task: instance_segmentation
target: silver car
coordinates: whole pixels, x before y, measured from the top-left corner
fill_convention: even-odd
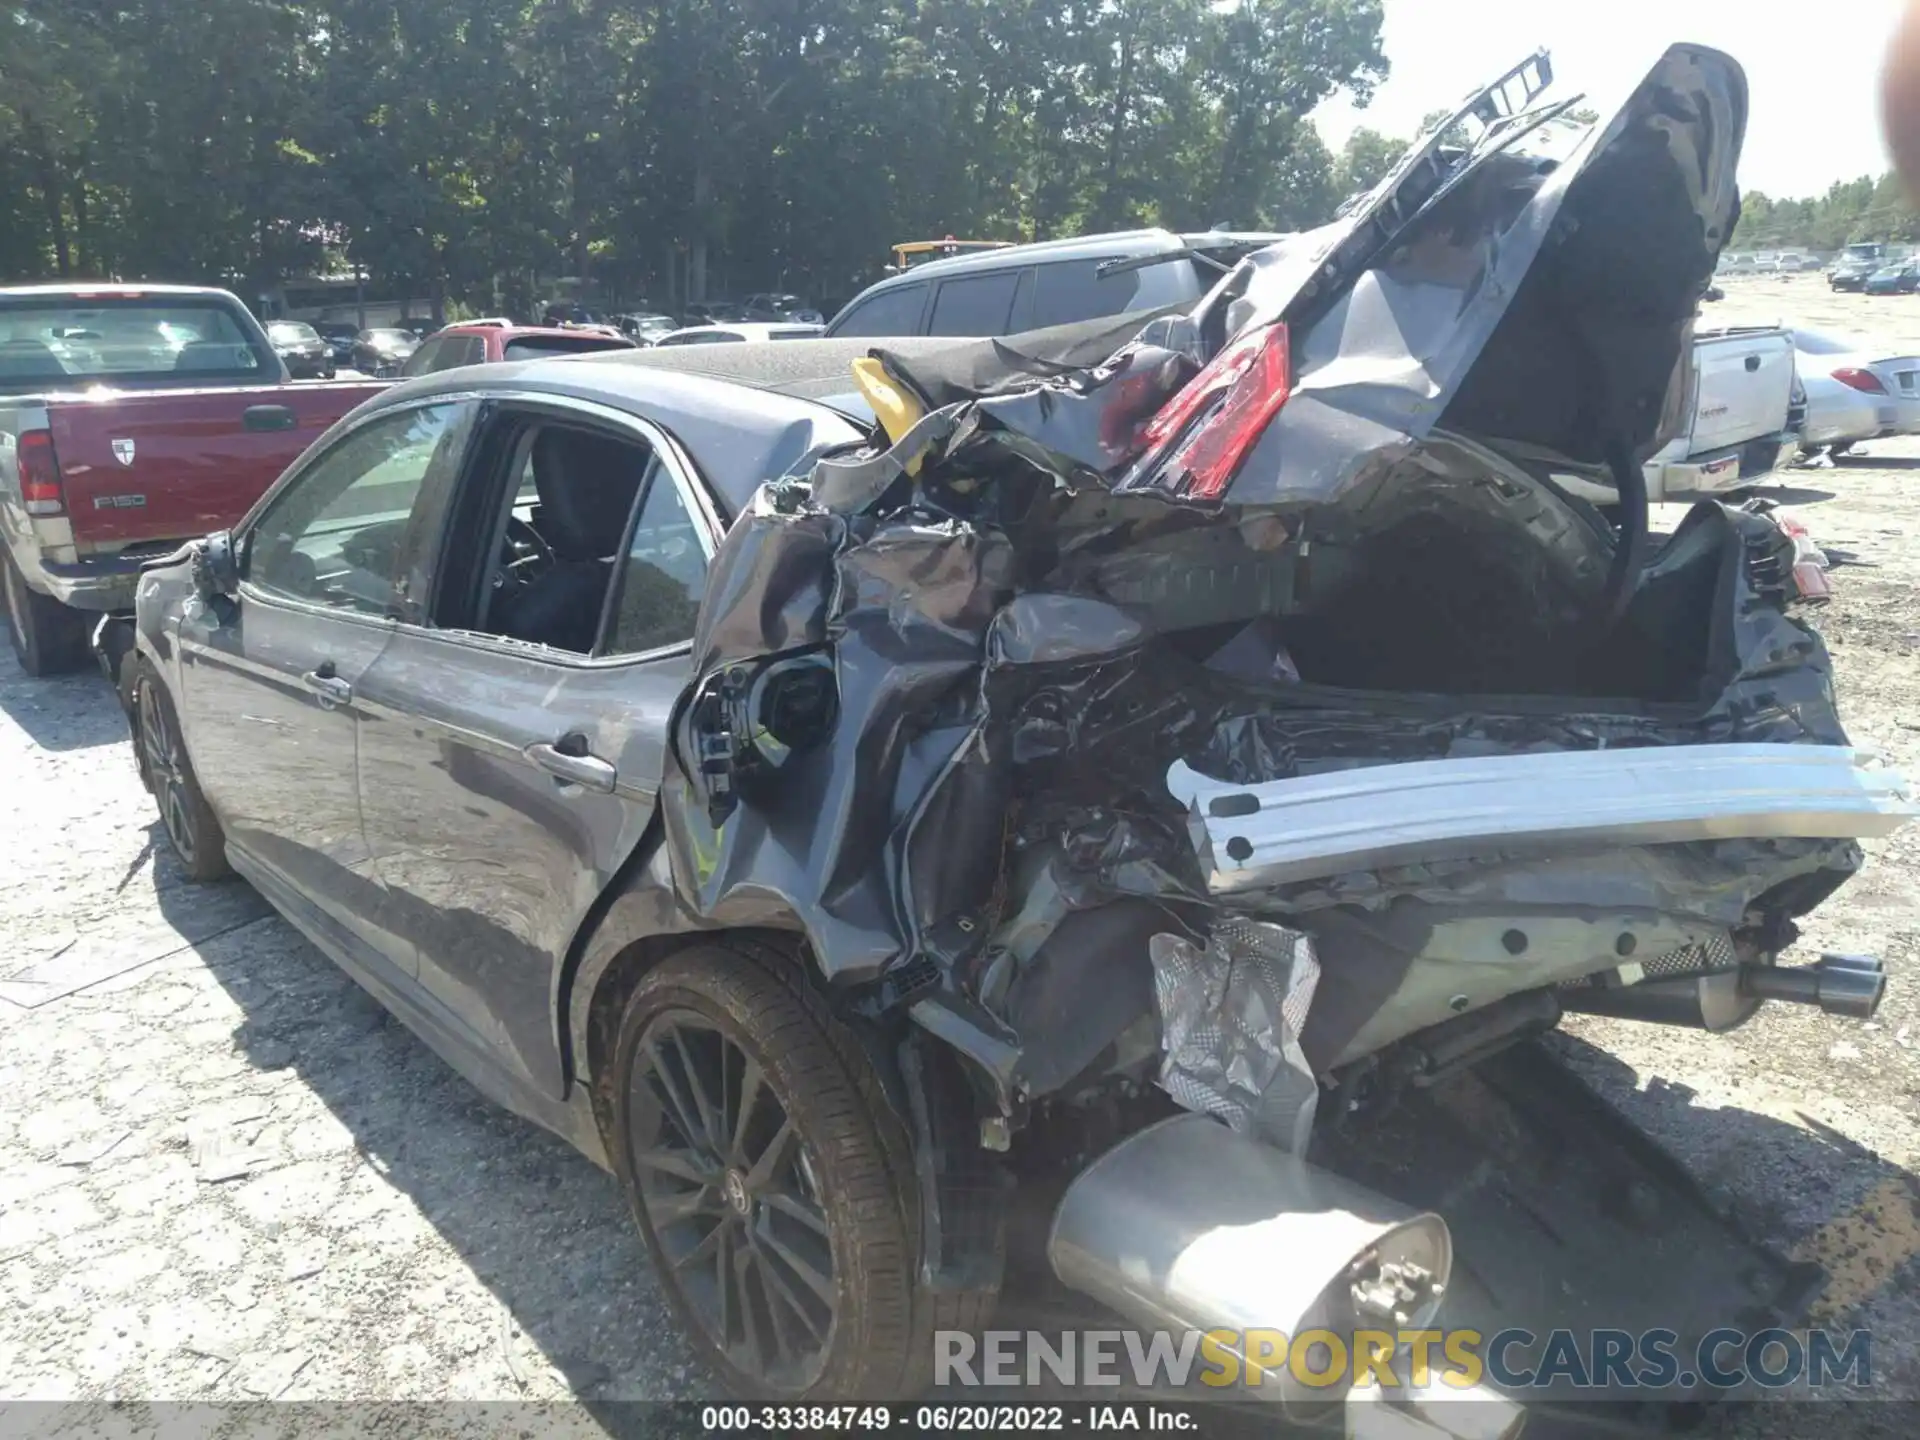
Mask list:
[[[1807,393],[1807,416],[1802,449],[1840,455],[1859,442],[1885,436],[1920,433],[1920,355],[1892,355],[1858,340],[1809,329],[1792,330],[1798,375]]]

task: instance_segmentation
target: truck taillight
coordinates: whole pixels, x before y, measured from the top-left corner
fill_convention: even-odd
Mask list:
[[[1291,383],[1289,334],[1283,322],[1244,334],[1226,346],[1146,424],[1141,433],[1149,448],[1177,444],[1162,468],[1178,492],[1193,499],[1220,499],[1248,452],[1289,397]]]
[[[1874,394],[1883,394],[1887,393],[1881,380],[1870,371],[1852,367],[1843,367],[1832,372],[1832,378],[1858,391]]]
[[[21,494],[26,513],[31,516],[57,516],[64,513],[64,499],[61,475],[51,432],[46,430],[27,430],[18,435],[16,452]]]

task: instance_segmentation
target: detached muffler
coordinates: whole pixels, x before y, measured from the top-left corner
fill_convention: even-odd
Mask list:
[[[1303,1385],[1290,1370],[1287,1357],[1299,1336],[1319,1329],[1339,1338],[1341,1360],[1350,1358],[1356,1331],[1396,1332],[1431,1326],[1451,1275],[1453,1243],[1440,1216],[1416,1211],[1290,1155],[1237,1134],[1212,1118],[1186,1113],[1137,1132],[1093,1163],[1070,1185],[1057,1209],[1047,1248],[1058,1279],[1150,1330],[1215,1332],[1223,1351],[1234,1353],[1253,1396],[1323,1406],[1347,1388],[1352,1368],[1337,1386],[1325,1382],[1325,1359],[1315,1368],[1316,1386]],[[1248,1332],[1265,1332],[1262,1343],[1248,1344]]]

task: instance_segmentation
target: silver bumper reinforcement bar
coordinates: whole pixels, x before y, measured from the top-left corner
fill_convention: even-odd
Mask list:
[[[1176,760],[1167,774],[1170,793],[1190,807],[1193,837],[1212,893],[1222,894],[1412,862],[1530,850],[1760,838],[1872,838],[1890,834],[1920,811],[1903,776],[1849,747],[1779,744],[1733,744],[1637,748],[1396,763],[1246,785],[1213,779]]]

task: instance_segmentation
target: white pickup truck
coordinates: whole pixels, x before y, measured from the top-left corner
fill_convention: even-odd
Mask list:
[[[1805,419],[1805,398],[1796,376],[1791,334],[1779,327],[1735,327],[1696,333],[1690,379],[1684,388],[1677,387],[1668,404],[1683,417],[1673,439],[1643,465],[1649,500],[1655,503],[1723,493],[1753,485],[1790,459],[1797,449]],[[1555,475],[1565,488],[1587,500],[1605,504],[1617,499],[1612,486],[1599,477]]]

